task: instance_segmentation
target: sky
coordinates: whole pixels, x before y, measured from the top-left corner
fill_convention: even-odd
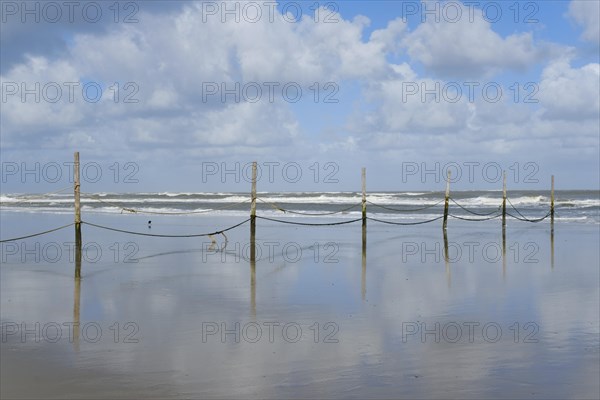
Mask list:
[[[509,189],[548,190],[554,174],[557,189],[600,189],[600,2],[596,0],[553,1],[285,1],[121,1],[25,2],[1,1],[0,76],[2,193],[38,193],[61,189],[71,184],[73,152],[80,151],[84,192],[163,192],[250,191],[251,161],[258,162],[258,191],[360,191],[362,166],[366,168],[368,191],[444,190],[448,170],[454,190],[501,190],[504,170]]]

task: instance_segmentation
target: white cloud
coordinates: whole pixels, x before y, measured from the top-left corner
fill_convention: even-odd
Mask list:
[[[560,59],[550,64],[544,69],[540,83],[539,100],[547,112],[546,116],[550,119],[573,119],[578,120],[588,118],[598,118],[600,114],[600,64],[591,63],[578,68],[572,68],[568,59]]]
[[[506,69],[524,70],[544,58],[544,52],[535,46],[533,38],[530,33],[513,34],[504,38],[492,30],[492,24],[484,19],[481,13],[474,13],[472,21],[468,18],[461,18],[455,22],[443,19],[438,22],[433,19],[429,19],[420,25],[412,32],[405,36],[402,42],[412,59],[420,62],[430,71],[441,76],[474,77],[487,77]],[[467,7],[463,7],[462,15],[470,15]]]
[[[572,0],[569,6],[568,14],[576,23],[584,28],[582,38],[593,43],[600,44],[600,1],[596,0]]]

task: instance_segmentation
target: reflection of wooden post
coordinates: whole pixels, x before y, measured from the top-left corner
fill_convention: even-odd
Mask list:
[[[451,274],[449,262],[449,245],[448,241],[447,232],[446,230],[443,230],[444,248],[444,255],[446,271],[447,280],[447,284],[450,289],[451,286]]]
[[[363,302],[366,297],[366,259],[367,261],[366,254],[367,249],[366,232],[366,225],[362,225],[362,263],[361,286],[361,295]]]
[[[80,321],[80,291],[81,281],[78,276],[74,281],[74,295],[73,318],[73,325],[72,329],[73,329],[72,335],[74,346],[75,351],[79,351],[79,343]]]
[[[550,241],[551,259],[551,269],[554,269],[554,231],[555,230],[551,229],[550,236]]]
[[[505,279],[506,273],[506,203],[507,199],[506,180],[506,173],[507,172],[503,171],[503,186],[502,209],[502,251],[503,279]]]
[[[81,275],[81,259],[82,255],[81,250],[82,243],[81,232],[81,218],[80,195],[80,169],[79,152],[74,152],[74,189],[75,227],[75,278],[79,279]]]
[[[503,229],[506,225],[506,201],[507,197],[506,192],[506,173],[507,172],[503,171],[503,190],[502,209],[502,223]]]
[[[551,178],[551,205],[550,209],[551,225],[551,230],[555,229],[554,228],[554,175],[552,175]]]
[[[254,252],[251,252],[250,265],[251,269],[250,278],[251,291],[250,296],[251,294],[250,303],[251,313],[251,317],[254,321],[256,318],[256,263],[255,256]]]
[[[447,221],[449,204],[450,186],[451,171],[449,169],[447,172],[447,181],[445,197],[444,213],[443,222],[443,229],[446,230],[447,226]]]
[[[506,227],[503,223],[502,230],[502,252],[503,272],[503,279],[505,279],[506,271]]]

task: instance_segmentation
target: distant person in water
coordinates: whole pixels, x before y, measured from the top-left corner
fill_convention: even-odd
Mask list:
[[[150,230],[151,226],[152,221],[150,219],[148,222],[148,227]]]

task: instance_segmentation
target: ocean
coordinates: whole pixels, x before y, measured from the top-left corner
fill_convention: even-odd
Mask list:
[[[243,217],[249,215],[250,197],[249,193],[173,193],[163,192],[159,193],[109,193],[81,194],[82,213],[125,214],[131,213],[181,216],[200,215]],[[325,217],[329,219],[352,219],[361,217],[361,192],[258,192],[257,197],[257,215],[273,218],[281,217],[294,218]],[[376,192],[367,194],[367,212],[369,216],[381,220],[417,222],[430,220],[442,215],[444,206],[444,192],[432,191],[428,192]],[[600,190],[564,190],[555,192],[555,223],[575,223],[600,224]],[[29,194],[7,193],[0,196],[2,212],[14,212],[66,214],[73,214],[73,193],[57,193],[43,196]],[[480,220],[499,215],[502,202],[502,191],[461,191],[451,193],[449,215],[467,219]],[[550,207],[550,193],[546,191],[525,191],[513,190],[508,195],[507,208],[508,218],[515,217],[536,220],[548,215]]]

